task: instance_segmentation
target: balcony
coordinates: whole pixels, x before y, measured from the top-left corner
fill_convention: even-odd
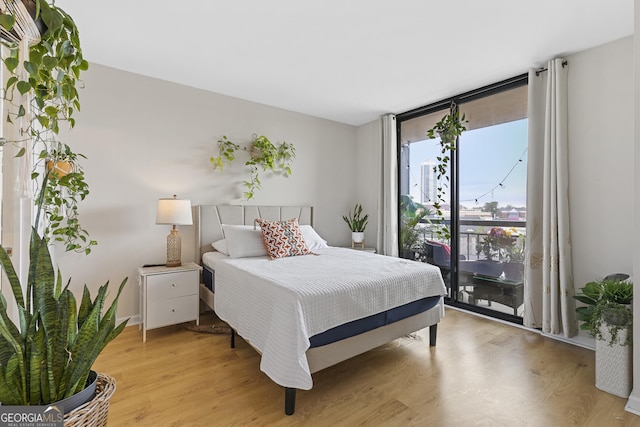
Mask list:
[[[402,256],[410,259],[435,265],[440,268],[451,298],[456,301],[519,317],[523,315],[524,307],[523,301],[524,293],[524,240],[526,229],[526,221],[461,219],[457,248],[458,256],[457,265],[452,265],[451,258],[452,251],[448,243],[439,239],[436,226],[433,222],[421,222],[415,227],[418,237],[410,250],[404,249]],[[457,273],[457,292],[452,291],[452,271]]]

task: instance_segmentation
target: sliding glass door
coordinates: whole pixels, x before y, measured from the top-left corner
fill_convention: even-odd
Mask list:
[[[402,257],[436,265],[441,269],[448,291],[447,303],[516,322],[522,322],[524,288],[523,269],[526,216],[527,100],[526,76],[519,77],[397,116],[398,124],[400,171],[399,183],[400,253]],[[466,129],[459,138],[456,149],[451,152],[445,176],[439,177],[434,169],[441,156],[440,140],[427,138],[427,133],[450,109],[452,102],[465,118]],[[441,205],[439,216],[434,206],[439,191],[447,203]],[[444,238],[443,227],[450,229],[450,238]]]

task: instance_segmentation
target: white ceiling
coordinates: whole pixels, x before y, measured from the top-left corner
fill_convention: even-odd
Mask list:
[[[114,0],[107,1],[57,0],[56,5],[67,11],[79,27],[85,58],[91,62],[261,103],[353,125],[366,123],[387,112],[398,113],[523,73],[552,57],[566,55],[628,36],[633,35],[633,0],[540,0],[526,2],[513,0],[225,0]]]

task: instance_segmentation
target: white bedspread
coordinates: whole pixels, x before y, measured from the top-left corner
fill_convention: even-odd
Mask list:
[[[310,346],[309,337],[339,325],[399,306],[420,298],[447,294],[439,268],[428,264],[341,248],[332,248],[318,251],[319,255],[309,255],[270,260],[264,257],[217,260],[216,265],[216,285],[215,310],[218,316],[237,330],[239,334],[262,353],[260,368],[275,382],[283,386],[301,389],[311,389],[312,381],[305,353]]]

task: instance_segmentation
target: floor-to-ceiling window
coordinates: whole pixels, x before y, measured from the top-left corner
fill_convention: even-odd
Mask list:
[[[447,303],[516,322],[522,322],[524,288],[523,269],[526,216],[527,116],[527,76],[523,75],[398,115],[399,167],[399,183],[400,253],[402,257],[440,266],[448,290]],[[451,159],[444,175],[439,177],[434,169],[442,156],[439,139],[429,139],[426,134],[453,106],[464,116],[466,129],[460,136],[455,150],[447,153]],[[440,207],[441,216],[434,205],[439,194],[445,201]],[[440,231],[448,227],[450,238]]]

